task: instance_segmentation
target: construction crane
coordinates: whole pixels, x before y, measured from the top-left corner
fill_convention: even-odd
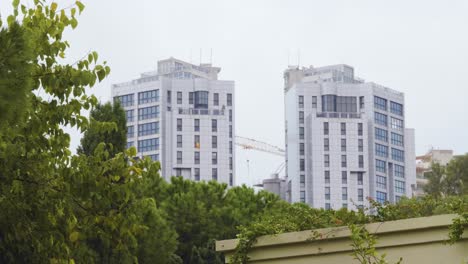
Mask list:
[[[272,154],[283,157],[285,157],[285,150],[276,146],[260,141],[254,139],[238,136],[236,136],[236,145],[237,145],[245,149],[250,149],[264,152]]]
[[[279,156],[285,158],[285,150],[279,147],[257,140],[249,138],[238,136],[236,136],[236,145],[242,147],[243,149],[250,150],[255,150]],[[279,175],[281,172],[285,167],[285,161],[283,161],[273,173],[275,175]],[[247,161],[248,177],[250,177],[250,162],[248,159]],[[255,186],[259,186],[258,184]]]

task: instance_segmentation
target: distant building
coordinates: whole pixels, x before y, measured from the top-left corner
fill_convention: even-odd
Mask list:
[[[396,202],[403,196],[412,197],[412,187],[416,183],[415,168],[414,130],[405,127],[404,94],[371,82],[367,82],[355,77],[353,68],[343,64],[316,68],[312,67],[307,68],[291,67],[284,72],[285,87],[286,171],[289,185],[288,198],[291,202],[304,202],[313,207],[338,209],[344,207],[354,209],[367,205],[366,197],[370,197],[380,202]]]
[[[112,97],[116,100],[120,100],[126,112],[127,118],[127,126],[128,147],[135,146],[139,156],[148,156],[155,160],[159,160],[161,164],[161,172],[163,177],[178,176],[197,181],[202,180],[215,180],[231,185],[235,185],[235,150],[234,146],[235,116],[234,97],[235,99],[234,81],[217,80],[220,69],[209,64],[194,65],[174,58],[158,61],[158,72],[143,73],[140,78],[124,83],[112,85]]]
[[[453,154],[453,150],[440,150],[432,149],[424,155],[418,156],[416,158],[416,187],[414,191],[413,196],[418,197],[425,196],[424,187],[428,182],[428,180],[425,174],[431,171],[431,163],[437,163],[444,166],[448,164],[452,160],[454,156]]]
[[[283,200],[287,200],[287,188],[288,188],[286,179],[282,178],[279,177],[279,174],[275,173],[270,176],[272,177],[268,179],[264,179],[261,184],[259,184],[255,185],[255,186],[264,188],[262,189],[264,190],[273,193],[277,195]]]

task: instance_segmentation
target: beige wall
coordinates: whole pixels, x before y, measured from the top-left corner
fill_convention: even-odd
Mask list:
[[[443,244],[448,237],[448,227],[455,215],[441,215],[436,216],[377,223],[366,225],[367,229],[378,237],[377,247],[378,253],[387,253],[387,259],[390,263],[398,261],[399,257],[403,257],[403,263],[446,264],[468,263],[468,235],[466,230],[462,240],[453,245]],[[322,234],[322,239],[313,239],[312,231],[306,231],[280,234],[276,236],[266,236],[260,237],[255,245],[251,250],[249,254],[250,259],[249,263],[287,263],[296,264],[303,263],[314,264],[359,263],[350,256],[351,250],[349,237],[351,232],[345,227],[314,230]],[[216,250],[225,253],[227,263],[235,248],[237,240],[216,241]]]

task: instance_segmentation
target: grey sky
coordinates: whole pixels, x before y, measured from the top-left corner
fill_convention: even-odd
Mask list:
[[[297,64],[300,49],[300,64],[319,66],[342,63],[354,66],[357,76],[406,93],[406,126],[416,128],[416,149],[418,154],[426,152],[429,147],[454,149],[456,154],[468,152],[468,111],[465,103],[468,98],[467,80],[468,42],[468,1],[413,1],[401,0],[383,1],[377,0],[267,1],[242,0],[228,1],[215,0],[159,1],[150,0],[128,1],[84,1],[86,8],[75,31],[67,35],[72,46],[67,58],[72,61],[78,59],[89,50],[97,50],[101,59],[107,60],[112,70],[111,76],[93,91],[102,100],[109,100],[111,84],[136,78],[141,72],[155,70],[157,60],[171,56],[196,63],[200,60],[200,48],[203,48],[203,62],[209,62],[211,48],[213,52],[213,64],[222,67],[220,78],[236,81],[236,134],[258,139],[280,146],[284,146],[283,89],[282,74],[288,63]],[[237,174],[242,182],[251,184],[274,171],[282,159],[268,154],[237,150]],[[73,133],[73,148],[79,143],[78,134]],[[246,159],[250,160],[250,180],[247,173]],[[4,11],[5,0],[0,5]]]

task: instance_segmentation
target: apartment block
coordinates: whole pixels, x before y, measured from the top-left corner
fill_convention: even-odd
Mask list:
[[[404,196],[411,197],[416,180],[415,167],[414,130],[405,127],[404,94],[372,82],[367,82],[354,76],[354,68],[342,64],[316,68],[312,67],[307,68],[291,67],[284,72],[285,89],[286,171],[288,182],[288,199],[292,202],[304,202],[313,207],[332,209],[346,208],[354,209],[368,205],[367,197],[383,202],[395,202]]]
[[[179,176],[196,181],[205,180],[215,180],[233,186],[235,182],[235,96],[234,81],[224,80],[218,80],[218,75],[221,69],[210,64],[204,64],[196,65],[173,58],[158,61],[157,71],[144,73],[137,79],[127,82],[112,85],[112,98],[120,101],[126,112],[127,120],[127,147],[135,146],[139,157],[147,156],[156,161],[160,161],[162,176],[167,179],[173,176]]]

